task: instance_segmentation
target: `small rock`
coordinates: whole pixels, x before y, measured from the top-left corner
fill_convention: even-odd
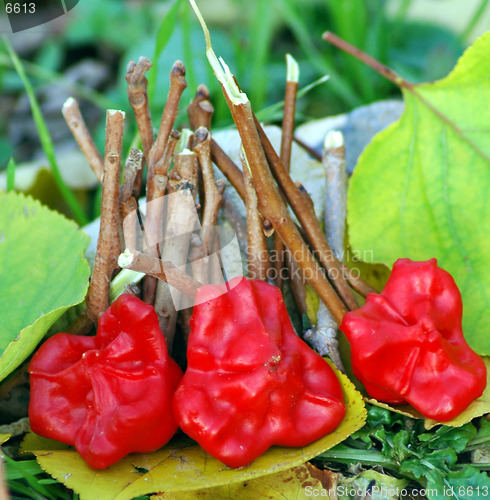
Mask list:
[[[359,107],[348,113],[309,122],[297,128],[295,134],[298,138],[321,153],[324,140],[327,133],[332,130],[339,130],[344,134],[346,153],[346,168],[348,173],[352,174],[360,154],[376,134],[401,117],[404,109],[404,103],[399,100],[387,100],[376,102],[366,106]]]

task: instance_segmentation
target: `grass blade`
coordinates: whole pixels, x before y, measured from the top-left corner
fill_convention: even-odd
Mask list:
[[[251,91],[249,92],[251,101],[257,109],[264,106],[266,99],[267,89],[269,80],[268,67],[268,58],[270,45],[273,33],[273,18],[270,14],[273,10],[273,6],[271,0],[258,0],[255,4],[255,10],[250,27],[251,39],[250,49],[248,61],[250,76],[249,84]]]
[[[306,55],[312,66],[318,71],[323,74],[328,73],[332,79],[332,90],[339,96],[351,107],[361,104],[361,101],[354,90],[351,83],[340,75],[331,64],[327,62],[326,58],[313,43],[311,33],[306,25],[301,21],[302,17],[297,8],[294,0],[283,0],[278,8],[282,15],[286,24],[295,37],[301,49]]]
[[[11,157],[7,165],[7,192],[14,190],[15,182],[15,178],[16,164],[13,158],[14,157]]]
[[[21,467],[21,462],[17,462],[9,457],[5,455],[3,457],[6,464],[13,469],[18,471],[22,476],[31,488],[41,495],[52,500],[56,500],[56,499],[45,486],[41,484],[31,472],[28,468]],[[37,470],[33,473],[37,475]]]
[[[191,9],[189,4],[186,1],[183,6],[181,20],[183,44],[182,46],[183,52],[183,58],[186,68],[186,79],[191,90],[191,94],[196,90],[198,85],[194,65],[194,49],[192,45]]]
[[[4,43],[14,66],[18,74],[22,81],[29,99],[32,115],[38,131],[42,147],[50,166],[54,181],[78,224],[83,225],[87,224],[88,220],[84,212],[73,193],[66,184],[62,177],[56,160],[53,142],[35,95],[33,88],[16,53],[13,49],[7,37],[4,35]]]
[[[266,122],[273,119],[271,119],[272,116],[276,117],[276,112],[281,112],[282,117],[282,109],[284,105],[284,99],[260,110],[256,113],[258,120]],[[297,95],[297,99],[299,99],[318,86],[330,79],[329,75],[325,75],[302,88],[298,90]]]
[[[466,26],[463,30],[460,36],[460,41],[465,42],[471,34],[474,29],[480,20],[481,17],[485,11],[488,5],[489,0],[481,0],[474,13]]]
[[[166,46],[176,26],[179,12],[181,4],[181,0],[175,0],[174,4],[172,5],[167,13],[164,17],[161,23],[156,36],[155,45],[152,61],[153,66],[148,75],[148,92],[149,100],[151,101],[155,91],[157,75],[158,73],[158,60],[162,52]]]

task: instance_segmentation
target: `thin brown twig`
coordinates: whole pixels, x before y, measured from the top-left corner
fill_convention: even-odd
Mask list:
[[[349,309],[356,309],[358,305],[353,293],[342,275],[341,268],[334,256],[330,248],[312,207],[305,203],[304,197],[286,171],[273,147],[258,120],[254,116],[254,122],[256,127],[269,165],[275,178],[285,195],[289,203],[301,224],[320,261],[327,271],[329,276],[342,299]]]
[[[325,138],[322,160],[325,169],[326,179],[325,214],[325,232],[328,243],[334,255],[339,261],[343,260],[345,232],[347,176],[345,166],[345,151],[343,135],[340,131],[330,131]],[[328,354],[338,369],[345,372],[340,355],[337,335],[338,325],[326,307],[321,302],[317,312],[317,326],[309,330],[309,343],[322,355]]]
[[[255,187],[259,201],[259,208],[263,217],[268,218],[306,276],[312,286],[333,314],[336,320],[341,321],[346,311],[344,304],[328,281],[302,238],[291,217],[271,174],[254,119],[253,113],[247,96],[241,92],[230,71],[223,61],[218,60],[211,46],[209,31],[195,2],[192,0],[191,4],[201,24],[205,36],[207,57],[220,83],[240,136],[251,169]]]
[[[171,262],[178,267],[187,264],[191,235],[195,228],[197,216],[195,205],[195,188],[197,177],[197,155],[189,151],[185,151],[175,156],[173,173],[178,175],[179,179],[174,183],[169,183],[169,191],[166,222],[165,242],[161,252],[162,259]],[[180,298],[179,294],[172,294],[167,284],[159,282],[157,287],[155,301],[155,309],[159,318],[159,323],[166,340],[168,349],[172,349],[177,317],[177,310],[181,309]]]
[[[295,123],[295,114],[299,72],[297,62],[288,54],[287,57],[287,78],[285,92],[281,141],[280,158],[285,169],[289,173],[290,169],[291,155]],[[274,253],[275,283],[278,288],[282,290],[282,271],[284,263],[284,246],[277,234],[274,237]],[[293,292],[297,292],[302,285],[302,283],[297,282],[293,288]],[[297,281],[296,274],[292,274],[292,279]],[[301,303],[302,298],[298,294],[298,299]]]
[[[88,129],[79,108],[78,102],[71,97],[67,99],[62,108],[62,113],[71,132],[99,182],[102,182],[102,178],[104,173],[104,161],[96,146]]]
[[[202,220],[203,234],[203,242],[208,255],[211,254],[213,243],[212,241],[213,229],[216,224],[219,209],[222,202],[222,197],[218,190],[214,176],[211,155],[211,135],[205,127],[199,127],[195,134],[196,144],[193,149],[197,154],[201,170],[202,171],[205,197],[204,207]]]
[[[140,57],[137,64],[131,60],[127,67],[126,80],[128,84],[127,91],[130,104],[133,110],[137,126],[140,136],[144,154],[147,162],[153,142],[154,136],[147,90],[148,84],[145,74],[152,66],[151,61],[145,57]],[[143,170],[139,171],[134,183],[134,188],[136,195],[138,199],[142,186]]]
[[[359,60],[376,71],[382,76],[389,80],[401,88],[405,88],[429,109],[448,127],[452,129],[462,140],[472,147],[474,151],[486,161],[490,161],[490,156],[476,143],[468,137],[461,128],[460,128],[431,102],[424,97],[417,89],[417,86],[402,77],[369,55],[330,32],[326,32],[323,36],[323,39],[331,43]]]
[[[113,272],[117,267],[117,259],[120,252],[119,223],[119,185],[125,114],[121,111],[109,110],[106,115],[106,134],[104,164],[104,174],[102,186],[102,195],[100,225],[100,229],[92,277],[86,300],[88,315],[96,323],[109,306],[110,302],[109,290]]]
[[[187,109],[188,116],[191,129],[195,131],[202,126],[209,130],[211,127],[212,117],[214,113],[214,109],[209,99],[210,96],[208,88],[203,84],[199,84],[196,94]],[[201,204],[205,198],[203,174],[201,168],[198,171],[198,196]]]
[[[241,249],[246,255],[248,250],[247,239],[247,232],[246,223],[243,219],[233,201],[230,196],[228,191],[225,191],[222,197],[223,199],[223,209],[227,220],[231,225],[236,234]]]
[[[211,127],[213,114],[214,114],[214,108],[210,100],[206,100],[199,103],[196,110],[196,123],[198,126],[203,126],[208,129],[212,128]]]
[[[140,57],[137,64],[131,60],[127,67],[126,80],[128,84],[127,91],[130,104],[133,110],[143,149],[146,159],[148,159],[151,148],[153,144],[153,129],[147,91],[148,83],[145,74],[152,66],[151,61],[145,57]]]
[[[289,213],[270,172],[268,164],[254,120],[254,116],[248,101],[234,103],[228,96],[226,88],[223,84],[224,93],[230,108],[252,171],[252,175],[259,202],[260,213],[269,220],[275,229],[312,286],[330,310],[336,319],[340,322],[346,310],[341,300],[326,278],[317,262],[304,242]]]
[[[287,56],[288,72],[285,90],[284,105],[282,128],[280,156],[281,160],[287,172],[291,171],[290,170],[291,154],[295,123],[295,118],[296,102],[298,87],[298,65],[289,54]]]
[[[119,260],[120,267],[143,273],[157,278],[173,286],[183,293],[193,298],[197,290],[202,284],[189,276],[182,271],[175,267],[173,263],[155,258],[143,253],[126,249],[124,253],[120,255]]]
[[[189,264],[190,263],[192,271],[192,275],[199,281],[203,283],[208,283],[209,275],[209,271],[207,263],[204,259],[207,255],[204,245],[201,239],[198,235],[194,233],[190,239]]]
[[[122,225],[122,234],[125,247],[132,248],[136,248],[137,242],[137,218],[131,215],[131,224],[124,224],[126,217],[135,212],[138,208],[138,203],[133,191],[135,180],[142,168],[143,162],[143,153],[140,149],[133,148],[128,157],[124,169],[124,180],[120,188],[119,201],[120,199],[120,222]]]
[[[303,149],[313,158],[320,162],[321,160],[321,153],[320,153],[300,139],[294,135],[293,139],[293,143],[294,142]]]
[[[264,281],[267,279],[269,270],[270,260],[267,244],[262,225],[262,219],[259,212],[257,194],[254,187],[252,176],[246,157],[241,155],[245,183],[246,195],[247,234],[247,238],[248,248],[247,252],[248,270],[248,275],[250,279],[258,279]]]
[[[332,44],[356,58],[360,60],[367,65],[399,87],[412,88],[414,84],[412,84],[393,71],[389,68],[366,53],[342,39],[333,33],[329,32],[325,32],[322,36],[324,40]]]
[[[212,116],[214,112],[214,108],[209,100],[210,96],[208,88],[204,84],[200,84],[194,97],[187,109],[188,118],[191,130],[196,131],[201,125],[210,130],[211,126]],[[198,197],[201,203],[205,199],[204,189],[204,183],[201,168],[198,171]],[[201,210],[201,205],[198,205],[198,209]],[[202,107],[203,103],[206,106]]]
[[[340,262],[341,269],[344,276],[345,276],[352,288],[362,296],[366,298],[369,293],[380,293],[365,281],[356,273],[354,273],[352,269],[346,265],[344,263]]]
[[[306,284],[304,280],[298,274],[298,266],[290,256],[288,252],[285,252],[286,257],[287,261],[287,266],[288,274],[290,278],[290,286],[293,297],[298,311],[300,315],[307,314],[306,295]]]
[[[160,220],[161,222],[160,209],[161,202],[154,202],[154,196],[159,190],[154,181],[156,165],[161,161],[166,161],[163,157],[173,127],[177,116],[180,100],[183,92],[187,86],[185,78],[185,66],[181,61],[177,61],[173,64],[170,74],[170,87],[162,115],[157,137],[150,151],[147,162],[148,166],[147,181],[147,216],[152,224]],[[145,278],[143,288],[143,298],[145,302],[153,304],[156,292],[156,281],[150,278]],[[158,228],[149,226],[145,229],[151,237],[152,241],[161,241],[156,239],[159,235]],[[156,258],[160,257],[158,249],[153,245],[145,251]]]
[[[229,156],[228,156],[214,139],[211,139],[211,154],[212,160],[229,181],[243,200],[245,200],[245,186],[242,172]]]
[[[155,184],[155,167],[161,160],[165,163],[164,155],[173,126],[177,117],[180,100],[183,92],[187,86],[185,78],[185,66],[181,61],[177,61],[173,64],[170,74],[170,87],[162,115],[160,125],[157,136],[150,151],[147,161],[148,168],[147,177],[147,218],[149,214],[150,223],[161,220],[159,212],[161,203],[155,201],[154,195],[160,190]],[[157,282],[153,278],[146,277],[143,286],[143,300],[148,303],[153,304],[155,298]],[[146,250],[155,258],[159,258],[158,248],[153,245]],[[156,228],[147,227],[146,229],[152,240],[159,236],[158,232],[153,234],[152,233]],[[165,183],[164,178],[159,180]]]
[[[338,131],[330,131],[326,137],[322,157],[322,162],[325,169],[326,179],[325,217],[324,215],[326,238],[333,253],[338,260],[342,260],[344,248],[347,186],[347,176],[345,166],[345,149],[342,132]]]
[[[208,131],[211,127],[211,121],[214,109],[209,99],[210,97],[209,91],[204,84],[200,84],[194,97],[187,109],[190,128],[195,131],[201,126],[207,127]]]
[[[162,115],[157,137],[150,151],[148,163],[149,169],[159,161],[163,154],[171,131],[173,127],[178,113],[179,103],[183,92],[188,85],[185,79],[185,65],[180,61],[176,61],[173,66],[170,72],[170,87],[169,91]]]
[[[164,197],[168,182],[168,173],[176,147],[181,135],[179,131],[173,130],[170,133],[165,151],[159,161],[148,170],[152,172],[151,180],[150,178],[147,183],[147,199],[145,225],[146,240],[151,241],[150,247],[145,250],[151,255],[156,258],[160,257],[159,249],[161,249],[163,238],[163,222],[165,215],[165,201]],[[148,276],[144,278],[143,287],[143,299],[146,303],[153,304],[157,293],[157,281],[154,277]]]
[[[135,195],[133,188],[135,179],[138,173],[142,168],[144,156],[142,151],[136,148],[132,148],[126,161],[123,174],[124,174],[124,179],[122,184],[120,187],[120,201],[125,204],[132,196],[134,199]]]
[[[157,198],[164,195],[166,190],[168,179],[168,174],[174,155],[176,147],[181,137],[180,131],[173,129],[170,134],[164,154],[160,160],[155,165],[153,175],[154,175],[153,182],[150,186],[151,192],[149,196],[150,200]]]
[[[327,135],[322,156],[322,162],[325,166],[327,179],[327,200],[328,206],[325,207],[325,233],[334,255],[341,269],[343,275],[347,280],[353,289],[366,298],[368,293],[377,293],[375,289],[373,288],[343,263],[342,255],[344,246],[345,225],[346,213],[346,192],[347,178],[345,168],[345,149],[341,132],[331,131]]]

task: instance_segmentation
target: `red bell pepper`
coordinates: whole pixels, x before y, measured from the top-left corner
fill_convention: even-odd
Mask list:
[[[198,290],[193,313],[187,353],[188,368],[174,396],[174,410],[179,426],[207,452],[231,467],[239,467],[248,464],[274,444],[286,446],[303,446],[333,431],[344,417],[345,411],[341,386],[333,371],[323,359],[306,345],[295,333],[279,290],[275,287],[261,281],[236,278],[226,285],[230,288],[225,294],[214,285],[205,285]]]
[[[387,283],[381,294],[369,294],[365,303],[362,307],[345,315],[339,329],[346,334],[351,346],[351,356],[354,373],[364,385],[369,394],[378,400],[392,404],[409,403],[425,416],[442,422],[452,419],[464,410],[473,400],[481,395],[486,385],[486,368],[484,362],[466,343],[462,330],[462,302],[460,293],[451,275],[437,265],[436,258],[422,263],[400,258],[395,263]]]
[[[31,428],[36,433],[74,446],[90,467],[100,469],[110,466],[131,452],[151,452],[163,446],[173,435],[177,428],[171,405],[173,394],[183,374],[176,362],[168,356],[165,342],[154,308],[128,293],[120,296],[100,318],[96,336],[90,337],[59,333],[47,340],[33,357],[29,367],[31,390],[29,414]]]

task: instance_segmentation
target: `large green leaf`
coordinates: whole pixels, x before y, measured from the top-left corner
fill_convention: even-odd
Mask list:
[[[30,355],[49,328],[68,308],[82,301],[86,293],[90,269],[83,256],[84,251],[88,244],[88,238],[75,224],[59,214],[50,210],[31,198],[12,192],[7,194],[0,192],[0,372],[0,381]]]
[[[351,180],[348,199],[349,240],[353,248],[360,251],[373,250],[373,261],[391,265],[397,258],[404,257],[420,260],[436,257],[440,266],[452,273],[462,293],[464,305],[463,327],[469,344],[480,354],[490,354],[490,276],[489,270],[490,232],[490,126],[490,33],[480,38],[464,53],[451,75],[435,83],[404,87],[403,92],[406,108],[400,120],[376,136],[361,157]]]
[[[307,446],[300,448],[274,446],[247,466],[239,469],[232,469],[206,453],[196,444],[188,441],[174,440],[162,449],[150,454],[131,454],[106,470],[91,470],[75,450],[54,450],[43,440],[29,439],[30,445],[23,446],[23,451],[33,451],[41,467],[59,481],[80,494],[81,500],[90,500],[96,496],[98,500],[128,500],[134,497],[150,493],[164,492],[169,493],[186,492],[245,482],[280,472],[300,465],[339,443],[364,425],[366,417],[366,411],[361,395],[347,377],[336,370],[337,375],[342,386],[346,408],[346,416],[335,431]]]

